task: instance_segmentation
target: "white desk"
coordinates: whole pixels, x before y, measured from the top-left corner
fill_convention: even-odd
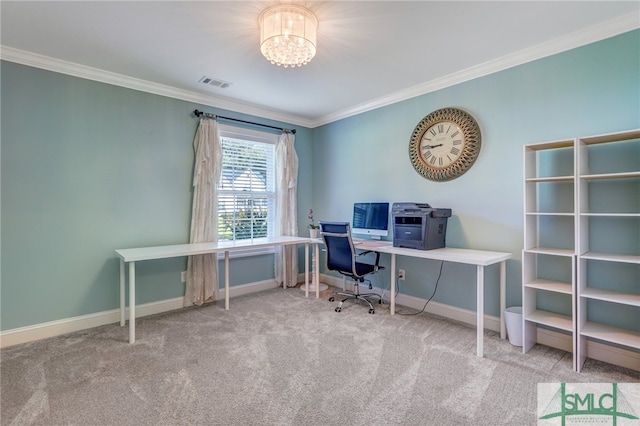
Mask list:
[[[115,250],[120,258],[120,325],[125,326],[125,263],[129,263],[129,343],[135,343],[135,262],[140,261],[224,252],[225,278],[225,310],[229,310],[229,252],[234,251],[239,251],[264,247],[270,247],[305,244],[305,274],[306,298],[309,294],[309,244],[315,241],[309,238],[286,236],[247,240],[229,241],[210,243],[183,244],[151,247],[124,249]],[[315,281],[319,282],[319,268],[315,264]],[[316,286],[316,298],[319,298],[319,286]]]
[[[478,268],[476,272],[477,296],[477,316],[476,320],[477,334],[477,357],[483,357],[484,309],[484,267],[500,262],[500,335],[502,339],[506,339],[506,332],[503,314],[506,307],[506,261],[512,257],[510,253],[495,252],[454,248],[445,248],[430,250],[422,250],[394,247],[391,242],[372,241],[369,245],[365,239],[357,248],[391,254],[391,281],[390,308],[391,316],[395,314],[396,261],[397,255],[474,265]]]

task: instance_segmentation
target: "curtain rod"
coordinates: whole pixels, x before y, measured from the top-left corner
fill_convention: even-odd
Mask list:
[[[228,120],[233,121],[254,125],[275,129],[280,130],[286,133],[296,134],[296,129],[289,129],[258,123],[243,120],[229,117],[222,116],[210,113],[203,112],[196,109],[193,112],[195,116],[199,117],[204,116],[205,118],[220,119]]]

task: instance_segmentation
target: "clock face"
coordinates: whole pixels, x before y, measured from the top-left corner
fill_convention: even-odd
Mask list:
[[[454,108],[443,108],[428,115],[420,121],[414,130],[410,140],[409,149],[410,159],[415,170],[425,178],[435,181],[446,181],[454,179],[462,175],[473,165],[480,151],[481,139],[479,126],[473,117],[464,111]]]
[[[420,155],[425,162],[434,168],[441,169],[448,167],[456,161],[462,153],[465,142],[464,134],[460,128],[456,123],[449,121],[444,121],[433,125],[426,130],[420,142]]]

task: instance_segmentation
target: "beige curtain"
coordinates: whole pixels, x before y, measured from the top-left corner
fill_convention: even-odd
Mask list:
[[[195,161],[194,168],[193,186],[194,190],[193,196],[190,243],[217,242],[217,190],[222,168],[222,150],[216,120],[209,118],[201,118],[194,140]],[[214,301],[218,284],[218,270],[217,253],[193,256],[188,257],[186,288],[183,306],[201,305],[206,302]]]
[[[294,146],[295,136],[291,133],[283,132],[276,144],[275,157],[276,197],[276,223],[274,236],[297,236],[297,192],[298,158]],[[294,245],[277,248],[275,259],[275,276],[278,283],[282,283],[283,287],[291,287],[296,285],[298,274],[298,258],[297,247]]]

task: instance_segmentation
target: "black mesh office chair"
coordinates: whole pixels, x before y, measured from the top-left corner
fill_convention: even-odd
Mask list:
[[[379,265],[380,253],[375,252],[375,264],[364,263],[357,261],[358,258],[374,252],[370,251],[356,252],[352,239],[350,225],[348,222],[320,222],[321,233],[324,241],[327,254],[326,256],[327,268],[343,275],[343,277],[351,277],[354,281],[354,292],[338,292],[328,300],[334,301],[336,295],[346,296],[338,305],[335,309],[336,312],[341,312],[343,303],[348,300],[362,301],[369,306],[369,313],[372,314],[376,311],[370,299],[377,299],[378,304],[382,303],[379,295],[373,293],[359,294],[359,285],[367,281],[371,290],[371,283],[365,276],[376,273],[384,268]]]

